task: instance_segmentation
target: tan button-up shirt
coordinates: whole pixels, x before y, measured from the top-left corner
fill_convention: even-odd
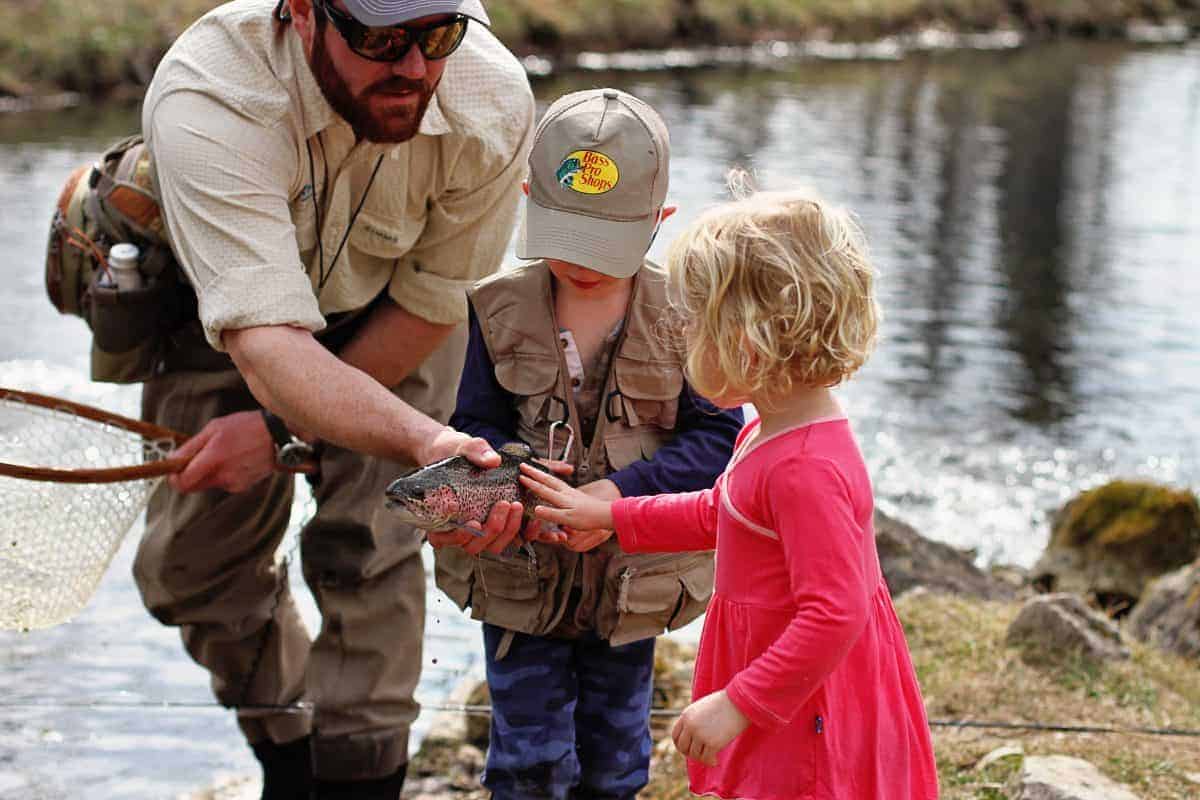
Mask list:
[[[311,72],[296,30],[273,19],[274,0],[236,0],[209,13],[181,36],[161,62],[143,104],[143,131],[153,156],[158,187],[174,251],[197,292],[200,316],[209,342],[220,350],[222,330],[285,323],[320,331],[328,314],[362,308],[385,289],[400,306],[431,323],[451,324],[466,320],[466,288],[498,267],[510,238],[533,129],[534,100],[520,62],[482,25],[472,22],[462,46],[451,57],[415,138],[392,146],[358,142],[350,126],[327,104]],[[380,168],[360,213],[354,217],[377,163]]]

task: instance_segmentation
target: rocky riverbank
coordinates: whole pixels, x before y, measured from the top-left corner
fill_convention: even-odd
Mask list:
[[[1184,800],[1200,796],[1200,553],[1200,510],[1194,493],[1149,484],[1116,482],[1079,495],[1055,515],[1047,553],[1032,570],[977,568],[967,553],[927,539],[901,521],[877,513],[876,532],[881,561],[909,642],[931,720],[943,800]],[[488,743],[487,688],[481,681],[464,681],[438,717],[411,764],[405,800],[487,800],[479,782]],[[689,701],[694,647],[661,638],[656,655],[653,776],[642,800],[689,799],[685,764],[668,737],[674,714]],[[243,775],[188,800],[252,800],[257,797],[257,778]],[[1120,602],[1114,602],[1114,576],[1138,578],[1121,584]]]
[[[581,53],[735,45],[774,40],[820,42],[867,42],[930,31],[970,34],[1004,32],[1023,40],[1061,37],[1122,38],[1156,25],[1174,39],[1200,32],[1200,4],[1193,0],[877,0],[866,2],[835,0],[568,0],[549,4],[535,0],[492,0],[487,4],[496,34],[519,54],[530,56],[540,68],[572,67]],[[143,0],[15,0],[0,5],[0,98],[8,97],[7,107],[21,107],[13,98],[80,96],[137,95],[172,40],[198,16],[218,4],[218,0],[176,0],[166,4]]]

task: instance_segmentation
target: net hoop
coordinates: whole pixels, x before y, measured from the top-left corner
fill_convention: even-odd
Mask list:
[[[0,462],[0,476],[47,482],[84,484],[107,483],[154,478],[183,471],[189,458],[169,457],[132,466],[88,469],[64,469],[37,467]],[[83,418],[129,431],[147,439],[168,443],[175,447],[182,445],[189,437],[185,434],[147,422],[130,418],[91,406],[45,395],[0,387],[0,398],[17,400],[26,404]]]

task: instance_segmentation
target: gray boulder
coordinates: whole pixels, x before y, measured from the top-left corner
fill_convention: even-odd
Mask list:
[[[992,600],[1011,599],[1015,593],[1011,584],[986,573],[975,566],[970,553],[924,537],[909,525],[876,510],[874,520],[877,547],[885,579],[893,596],[898,596],[911,589],[921,586],[936,592],[966,595]]]
[[[1200,508],[1194,493],[1146,482],[1114,481],[1081,494],[1066,504],[1053,518],[1050,543],[1031,572],[1034,585],[1044,591],[1093,595],[1107,608],[1126,611],[1136,603],[1149,581],[1194,561],[1200,553]]]
[[[1200,560],[1190,565],[1160,578],[1149,585],[1128,619],[1128,630],[1137,639],[1185,657],[1200,659]]]
[[[1006,796],[1011,800],[1141,800],[1126,787],[1113,781],[1102,774],[1089,762],[1071,757],[1053,755],[1025,757],[1021,772],[1016,773],[1006,788]]]
[[[1027,601],[1009,627],[1006,636],[1006,643],[1021,647],[1026,660],[1033,662],[1056,662],[1065,658],[1080,657],[1095,662],[1129,658],[1130,652],[1121,642],[1119,629],[1109,618],[1091,609],[1079,596],[1066,594],[1038,595]]]

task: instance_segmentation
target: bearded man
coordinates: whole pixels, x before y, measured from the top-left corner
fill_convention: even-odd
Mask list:
[[[480,0],[253,0],[237,0],[212,11],[184,33],[162,60],[144,102],[143,127],[173,251],[196,301],[196,318],[173,335],[157,375],[143,386],[143,417],[196,435],[182,449],[191,464],[153,497],[134,571],[145,605],[161,622],[179,627],[189,655],[210,672],[219,702],[237,709],[239,725],[264,768],[264,798],[397,798],[403,782],[421,660],[425,582],[418,533],[390,521],[381,501],[386,482],[408,467],[461,453],[484,467],[500,463],[485,443],[444,426],[453,407],[466,344],[466,287],[498,267],[510,237],[533,126],[533,98],[520,63],[491,35]],[[300,533],[303,572],[321,613],[320,629],[311,641],[274,559],[290,518],[294,477],[279,469],[299,452],[320,462],[311,480],[318,509]],[[520,506],[499,504],[483,528],[506,543],[520,526]]]

